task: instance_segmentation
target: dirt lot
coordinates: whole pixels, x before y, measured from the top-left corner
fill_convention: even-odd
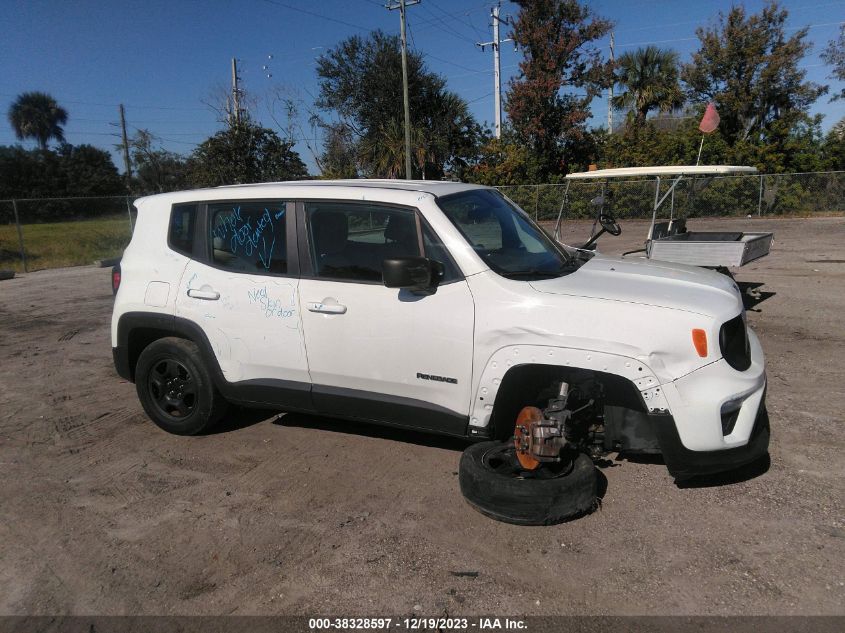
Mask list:
[[[236,411],[218,433],[190,439],[166,435],[144,417],[133,387],[114,375],[108,329],[112,304],[108,270],[87,267],[32,273],[0,285],[0,614],[482,614],[845,614],[844,409],[845,405],[845,218],[824,219],[696,221],[696,227],[775,230],[773,254],[738,271],[738,281],[762,284],[763,299],[749,315],[768,357],[770,415],[773,433],[771,466],[679,489],[661,464],[618,461],[602,470],[608,482],[601,510],[577,521],[546,528],[517,527],[490,521],[462,500],[456,479],[461,442],[305,416]],[[600,250],[617,253],[637,246],[646,235],[644,223],[628,221],[622,238],[602,238]],[[588,232],[585,223],[567,224],[563,239],[575,243]]]

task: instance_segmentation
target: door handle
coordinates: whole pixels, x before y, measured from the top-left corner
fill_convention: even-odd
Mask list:
[[[218,300],[220,297],[220,293],[211,289],[207,286],[204,286],[200,289],[189,288],[186,294],[190,297],[203,300]]]
[[[326,299],[321,302],[311,302],[307,303],[307,309],[312,312],[331,314],[343,314],[347,312],[347,307],[338,303],[333,299]]]

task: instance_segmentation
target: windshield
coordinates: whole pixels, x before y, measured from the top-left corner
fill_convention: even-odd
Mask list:
[[[557,277],[571,270],[572,256],[554,243],[539,226],[535,224],[527,214],[510,202],[495,189],[476,189],[438,198],[438,205],[492,270],[506,277],[515,278],[530,278]]]

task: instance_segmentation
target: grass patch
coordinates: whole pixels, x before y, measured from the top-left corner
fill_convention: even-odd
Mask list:
[[[119,256],[131,238],[129,222],[126,214],[89,220],[21,225],[29,271],[61,267],[92,264],[95,260]],[[12,269],[20,273],[24,271],[16,227],[12,225],[0,225],[0,269]]]

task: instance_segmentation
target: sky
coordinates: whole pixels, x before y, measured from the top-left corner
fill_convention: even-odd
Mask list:
[[[205,138],[222,128],[218,113],[207,104],[220,104],[220,96],[231,84],[231,59],[237,57],[242,86],[256,103],[252,115],[263,124],[281,132],[287,123],[279,95],[300,103],[293,134],[296,147],[312,174],[317,171],[311,150],[320,151],[320,131],[307,122],[319,89],[315,59],[349,36],[379,29],[389,33],[399,33],[399,12],[385,9],[386,0],[324,0],[320,2],[297,0],[120,0],[116,1],[0,0],[0,102],[5,113],[18,93],[35,90],[49,93],[70,113],[64,136],[71,144],[89,143],[110,151],[122,172],[122,159],[113,147],[120,142],[118,105],[124,103],[129,136],[139,129],[151,130],[165,149],[186,155]],[[448,88],[463,97],[478,120],[493,125],[493,56],[489,47],[483,53],[475,43],[491,40],[490,2],[467,0],[424,0],[408,9],[409,46],[423,54],[429,69],[445,77]],[[617,55],[648,43],[676,50],[685,62],[697,48],[696,27],[714,25],[720,11],[728,12],[734,0],[595,0],[588,3],[595,13],[613,21]],[[828,78],[831,70],[818,56],[845,20],[845,0],[786,0],[789,33],[808,25],[812,50],[802,63],[808,79],[841,90],[842,85]],[[824,95],[811,112],[823,114],[825,131],[845,116],[845,99],[832,103]],[[503,91],[509,78],[517,72],[521,54],[508,45],[501,46]],[[596,99],[592,106],[595,125],[607,123],[607,99]],[[17,142],[6,115],[0,125],[0,146]],[[501,17],[518,14],[516,4],[502,2]],[[759,12],[764,0],[746,0],[747,12]],[[607,55],[610,42],[605,38],[596,43]],[[34,148],[33,140],[22,145]]]

